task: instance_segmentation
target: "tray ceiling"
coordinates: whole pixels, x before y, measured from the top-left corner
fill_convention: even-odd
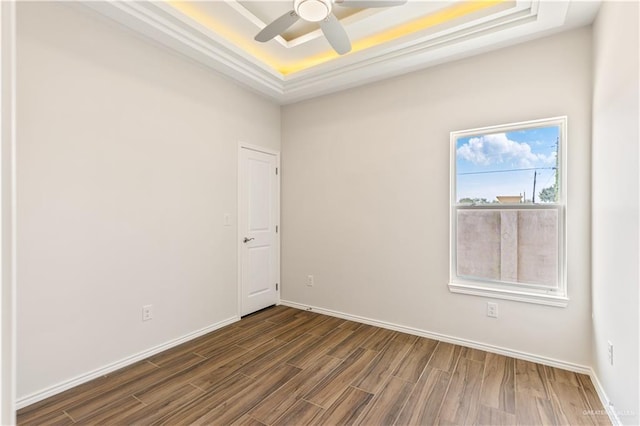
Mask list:
[[[479,1],[431,1],[409,0],[405,5],[391,8],[360,9],[335,6],[333,10],[348,33],[353,47],[351,53],[341,56],[334,52],[315,23],[300,21],[282,35],[266,43],[258,43],[253,38],[267,24],[292,9],[293,0],[275,1],[220,0],[216,1],[89,1],[84,4],[148,37],[197,61],[280,103],[289,103],[377,80],[591,23],[597,12],[600,1],[483,0]]]

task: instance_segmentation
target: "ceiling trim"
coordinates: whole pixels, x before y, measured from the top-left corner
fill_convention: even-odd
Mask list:
[[[178,52],[239,83],[281,104],[290,103],[398,75],[436,64],[516,43],[520,40],[534,34],[563,25],[569,6],[569,2],[518,1],[517,6],[487,17],[440,30],[398,43],[389,43],[349,55],[333,61],[284,76],[253,56],[245,52],[209,29],[182,16],[169,6],[162,3],[147,1],[112,1],[101,2],[82,2],[87,6],[151,39],[160,44]]]
[[[278,99],[283,98],[282,75],[255,58],[234,46],[211,31],[196,23],[187,23],[166,10],[165,4],[148,1],[140,1],[132,2],[125,0],[121,1],[87,1],[82,4],[128,27],[158,43],[182,54],[265,95]]]

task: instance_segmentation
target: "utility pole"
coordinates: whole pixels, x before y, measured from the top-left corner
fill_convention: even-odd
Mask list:
[[[536,204],[535,203],[535,198],[536,184],[537,170],[535,170],[534,173],[533,188],[532,203]]]

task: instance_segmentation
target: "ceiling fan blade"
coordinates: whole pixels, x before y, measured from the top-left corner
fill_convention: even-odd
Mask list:
[[[326,19],[320,22],[321,28],[325,36],[335,51],[341,55],[342,55],[351,51],[351,43],[347,34],[342,25],[334,15],[330,14]]]
[[[408,0],[335,0],[334,4],[345,7],[358,8],[372,8],[391,7],[404,5]]]
[[[295,13],[296,12],[292,10],[281,16],[269,24],[264,28],[255,36],[255,40],[261,42],[265,42],[270,40],[279,35],[299,20],[299,16]]]

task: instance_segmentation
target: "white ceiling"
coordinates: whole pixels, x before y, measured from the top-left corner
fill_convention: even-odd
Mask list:
[[[352,52],[342,56],[335,54],[315,23],[300,22],[279,37],[266,43],[258,43],[252,38],[268,23],[292,9],[293,0],[270,0],[164,1],[87,1],[86,5],[167,47],[175,50],[282,104],[290,103],[378,80],[558,32],[590,24],[597,13],[601,1],[559,0],[528,0],[438,1],[410,0],[405,5],[391,8],[353,9],[335,6],[334,12],[347,31],[353,46]]]

